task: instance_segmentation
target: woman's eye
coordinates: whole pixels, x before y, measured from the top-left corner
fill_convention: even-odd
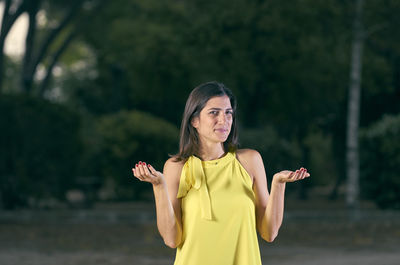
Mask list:
[[[227,111],[226,114],[231,115],[233,115],[233,111]]]
[[[211,111],[210,114],[214,115],[218,115],[218,111]]]

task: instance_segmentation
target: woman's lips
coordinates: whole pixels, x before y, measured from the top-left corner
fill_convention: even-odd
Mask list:
[[[222,133],[225,133],[229,131],[226,129],[216,129],[215,131]]]

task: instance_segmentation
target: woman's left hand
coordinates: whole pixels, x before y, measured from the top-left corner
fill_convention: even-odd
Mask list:
[[[305,168],[301,168],[295,171],[284,170],[284,171],[279,172],[274,175],[273,180],[277,181],[281,183],[292,182],[304,179],[310,177],[310,175]]]

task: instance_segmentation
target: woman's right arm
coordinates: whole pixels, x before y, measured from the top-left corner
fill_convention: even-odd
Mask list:
[[[157,219],[157,227],[166,245],[172,248],[175,248],[181,244],[182,236],[181,201],[176,198],[179,186],[180,176],[182,170],[183,164],[182,162],[173,162],[172,157],[166,161],[164,168],[164,174],[155,170],[152,166],[139,162],[133,170],[134,174],[139,180],[149,182],[153,185],[153,189],[155,198]]]

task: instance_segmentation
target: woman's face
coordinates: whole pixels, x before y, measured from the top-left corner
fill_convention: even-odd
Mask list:
[[[233,112],[230,101],[228,96],[218,96],[209,99],[204,107],[201,111],[199,117],[192,118],[192,125],[197,131],[199,135],[201,142],[204,143],[204,141],[211,142],[225,142],[230,134],[233,118]]]

